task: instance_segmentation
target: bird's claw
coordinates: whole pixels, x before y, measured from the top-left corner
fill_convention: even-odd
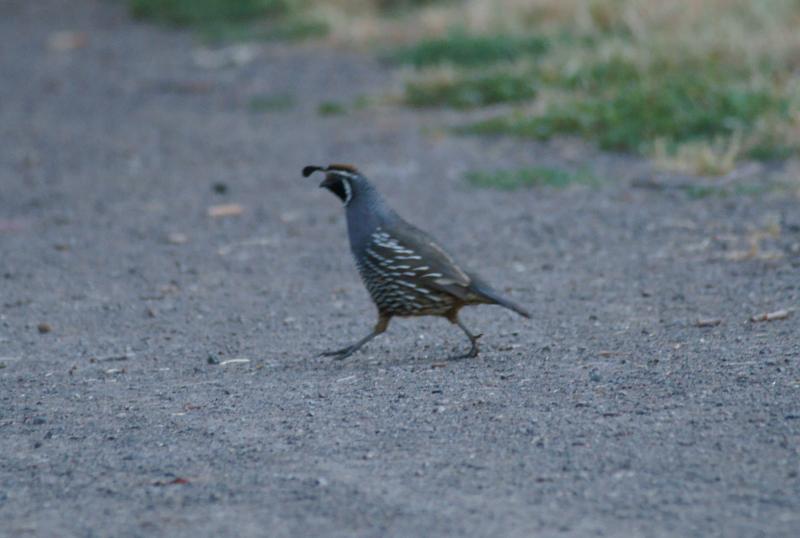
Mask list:
[[[483,335],[479,334],[471,338],[472,347],[464,354],[452,357],[450,360],[459,360],[463,359],[474,358],[478,356],[479,352],[479,347],[476,341]]]
[[[350,346],[342,349],[327,351],[320,353],[319,357],[330,357],[336,360],[342,360],[350,356],[355,350]]]

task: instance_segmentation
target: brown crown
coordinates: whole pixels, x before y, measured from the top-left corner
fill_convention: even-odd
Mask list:
[[[348,164],[331,164],[328,166],[328,170],[338,170],[355,173],[359,173],[358,169],[354,165]]]

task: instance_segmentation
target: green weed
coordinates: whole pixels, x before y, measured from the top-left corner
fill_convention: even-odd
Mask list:
[[[732,186],[716,185],[686,185],[681,188],[690,199],[702,199],[710,197],[727,198],[733,196],[756,197],[763,196],[771,192],[778,191],[786,188],[779,184],[768,182],[757,183],[737,184]]]
[[[466,29],[442,38],[425,40],[397,52],[392,59],[417,68],[446,63],[461,70],[446,81],[430,81],[426,71],[406,85],[405,102],[412,106],[442,106],[469,108],[504,102],[531,101],[532,107],[464,127],[457,132],[506,134],[543,140],[566,133],[593,140],[603,149],[652,155],[684,171],[711,175],[728,173],[744,158],[771,160],[800,155],[800,114],[800,81],[796,68],[800,39],[790,23],[800,15],[800,5],[795,1],[770,2],[770,9],[760,2],[732,0],[722,3],[679,0],[669,9],[661,9],[658,0],[594,0],[588,3],[575,0],[544,0],[533,5],[510,0],[499,0],[496,11],[470,10],[463,17],[454,7],[449,21]],[[505,92],[494,92],[494,85],[484,70],[489,67],[495,80],[514,81]],[[533,37],[519,34],[524,27]],[[524,68],[529,80],[518,74]]]
[[[445,2],[448,0],[374,0],[374,3],[379,10],[388,14],[401,12],[400,13],[439,3]]]
[[[578,74],[567,82],[567,88],[576,84],[592,91],[568,94],[564,100],[535,115],[519,114],[486,120],[464,131],[479,133],[506,133],[529,138],[546,139],[559,134],[575,134],[596,140],[601,148],[612,150],[643,151],[649,149],[658,139],[673,144],[734,134],[751,128],[761,116],[772,113],[788,118],[788,101],[766,89],[756,88],[734,81],[720,82],[718,75],[677,68],[672,70],[657,68],[643,73],[631,67],[604,70],[602,65],[594,65],[588,75]],[[597,73],[614,73],[601,83]]]
[[[537,94],[533,79],[529,76],[509,73],[498,72],[494,74],[458,76],[453,79],[421,81],[410,82],[406,85],[405,94],[405,100],[407,104],[418,107],[445,106],[456,108],[471,108],[506,102],[517,102],[532,99]]]
[[[354,99],[353,104],[353,109],[358,110],[362,110],[367,108],[375,103],[374,99],[366,95],[359,95]]]
[[[290,16],[275,22],[266,27],[259,33],[258,37],[264,40],[289,40],[296,41],[313,38],[318,38],[327,35],[330,29],[324,21],[316,18],[300,16]]]
[[[251,112],[260,113],[279,111],[290,109],[295,106],[295,100],[290,94],[276,94],[274,95],[260,95],[251,98],[248,104],[248,107]]]
[[[329,27],[323,20],[308,15],[300,9],[306,4],[305,0],[129,0],[130,10],[135,17],[173,25],[191,27],[198,31],[203,39],[210,42],[224,42],[254,40],[297,40],[323,36],[329,32]]]
[[[337,102],[331,101],[326,101],[319,104],[317,111],[320,116],[329,116],[342,115],[347,113],[347,108],[342,104]]]
[[[245,22],[270,15],[282,15],[288,13],[292,4],[291,0],[129,0],[129,8],[135,17],[171,24],[183,26],[199,26],[238,22]]]
[[[393,63],[413,65],[418,68],[427,66],[445,64],[468,67],[472,67],[502,62],[509,62],[522,57],[538,56],[548,49],[548,41],[541,37],[516,36],[512,35],[471,35],[464,32],[452,32],[447,37],[426,40],[409,47],[403,48],[387,56]]]
[[[268,41],[277,40],[298,41],[306,39],[324,37],[329,31],[329,27],[323,21],[298,15],[290,15],[285,17],[277,17],[273,20],[266,22],[240,23],[222,23],[206,25],[198,28],[201,37],[206,41],[212,43],[250,41]]]
[[[541,187],[564,188],[574,184],[594,185],[598,182],[597,178],[585,170],[574,172],[552,167],[532,167],[513,170],[501,170],[488,172],[482,171],[473,171],[466,174],[466,179],[472,186],[505,190],[514,190],[525,187]]]

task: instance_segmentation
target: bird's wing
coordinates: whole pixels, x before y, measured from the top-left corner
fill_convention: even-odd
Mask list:
[[[380,262],[385,263],[384,267],[398,273],[398,277],[405,280],[416,281],[423,286],[442,291],[465,300],[470,294],[471,278],[431,236],[406,222],[392,226],[391,232],[379,227],[374,233],[367,254]]]

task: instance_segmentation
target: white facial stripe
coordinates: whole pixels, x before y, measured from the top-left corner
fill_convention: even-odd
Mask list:
[[[335,175],[344,177],[345,178],[352,178],[356,177],[357,174],[342,170],[328,170],[327,173]]]
[[[341,182],[344,188],[346,195],[344,202],[344,205],[347,206],[351,200],[352,198],[352,188],[348,179],[343,178]]]

